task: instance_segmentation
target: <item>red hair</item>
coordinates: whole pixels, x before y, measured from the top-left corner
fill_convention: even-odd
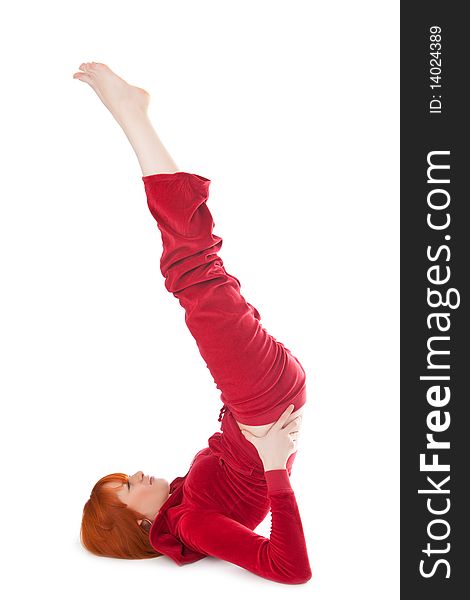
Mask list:
[[[102,478],[94,485],[89,499],[84,505],[80,534],[81,543],[87,550],[96,555],[114,558],[133,559],[152,558],[163,555],[151,547],[148,534],[137,522],[138,519],[145,519],[145,516],[127,507],[117,496],[115,490],[104,484],[113,483],[127,483],[128,476],[121,473],[115,473]]]

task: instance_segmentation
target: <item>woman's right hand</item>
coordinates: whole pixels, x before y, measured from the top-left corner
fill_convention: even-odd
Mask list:
[[[240,430],[245,438],[255,446],[262,462],[265,470],[282,469],[286,468],[287,461],[290,455],[296,451],[297,447],[297,439],[301,417],[298,417],[286,426],[285,426],[294,408],[294,404],[290,404],[282,414],[280,418],[275,422],[265,436],[258,437],[245,430]]]

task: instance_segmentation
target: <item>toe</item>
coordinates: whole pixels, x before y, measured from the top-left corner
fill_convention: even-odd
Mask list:
[[[91,62],[90,64],[89,62],[89,72],[92,73],[96,73],[106,68],[104,64],[102,63],[95,62]]]
[[[108,67],[103,63],[96,62],[92,62],[91,64],[90,62],[90,71],[94,71],[96,73],[108,69]]]
[[[90,84],[92,83],[92,80],[88,74],[82,72],[78,72],[73,75],[73,78],[78,79],[82,81],[86,82]]]
[[[95,77],[97,73],[97,69],[95,67],[95,63],[86,63],[86,74],[92,78],[96,78]]]

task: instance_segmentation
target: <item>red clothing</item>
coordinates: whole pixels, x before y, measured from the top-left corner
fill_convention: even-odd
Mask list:
[[[296,453],[290,455],[286,469],[265,471],[255,447],[244,438],[235,420],[248,425],[261,425],[276,421],[291,402],[297,410],[306,403],[306,375],[298,359],[262,327],[259,312],[242,297],[238,279],[227,273],[218,254],[223,239],[212,233],[214,222],[207,206],[210,180],[195,174],[180,172],[171,174],[157,174],[142,177],[150,210],[162,235],[163,249],[160,265],[167,289],[178,299],[185,312],[185,321],[214,380],[224,404],[219,419],[222,433],[216,432],[208,439],[208,446],[196,454],[186,475],[174,479],[170,485],[170,496],[155,518],[149,534],[152,547],[181,565],[210,555],[229,561],[265,578],[284,583],[304,583],[312,577],[299,511],[289,478]],[[258,535],[253,531],[272,509],[272,525],[270,539]]]

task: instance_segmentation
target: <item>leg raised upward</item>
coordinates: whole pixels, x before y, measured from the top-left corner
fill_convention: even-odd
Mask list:
[[[82,63],[73,77],[90,85],[124,131],[135,152],[141,168],[143,176],[159,173],[174,173],[180,170],[159,138],[148,116],[147,111],[151,96],[144,89],[131,85],[117,75],[106,65],[102,63],[90,62],[92,63]]]

